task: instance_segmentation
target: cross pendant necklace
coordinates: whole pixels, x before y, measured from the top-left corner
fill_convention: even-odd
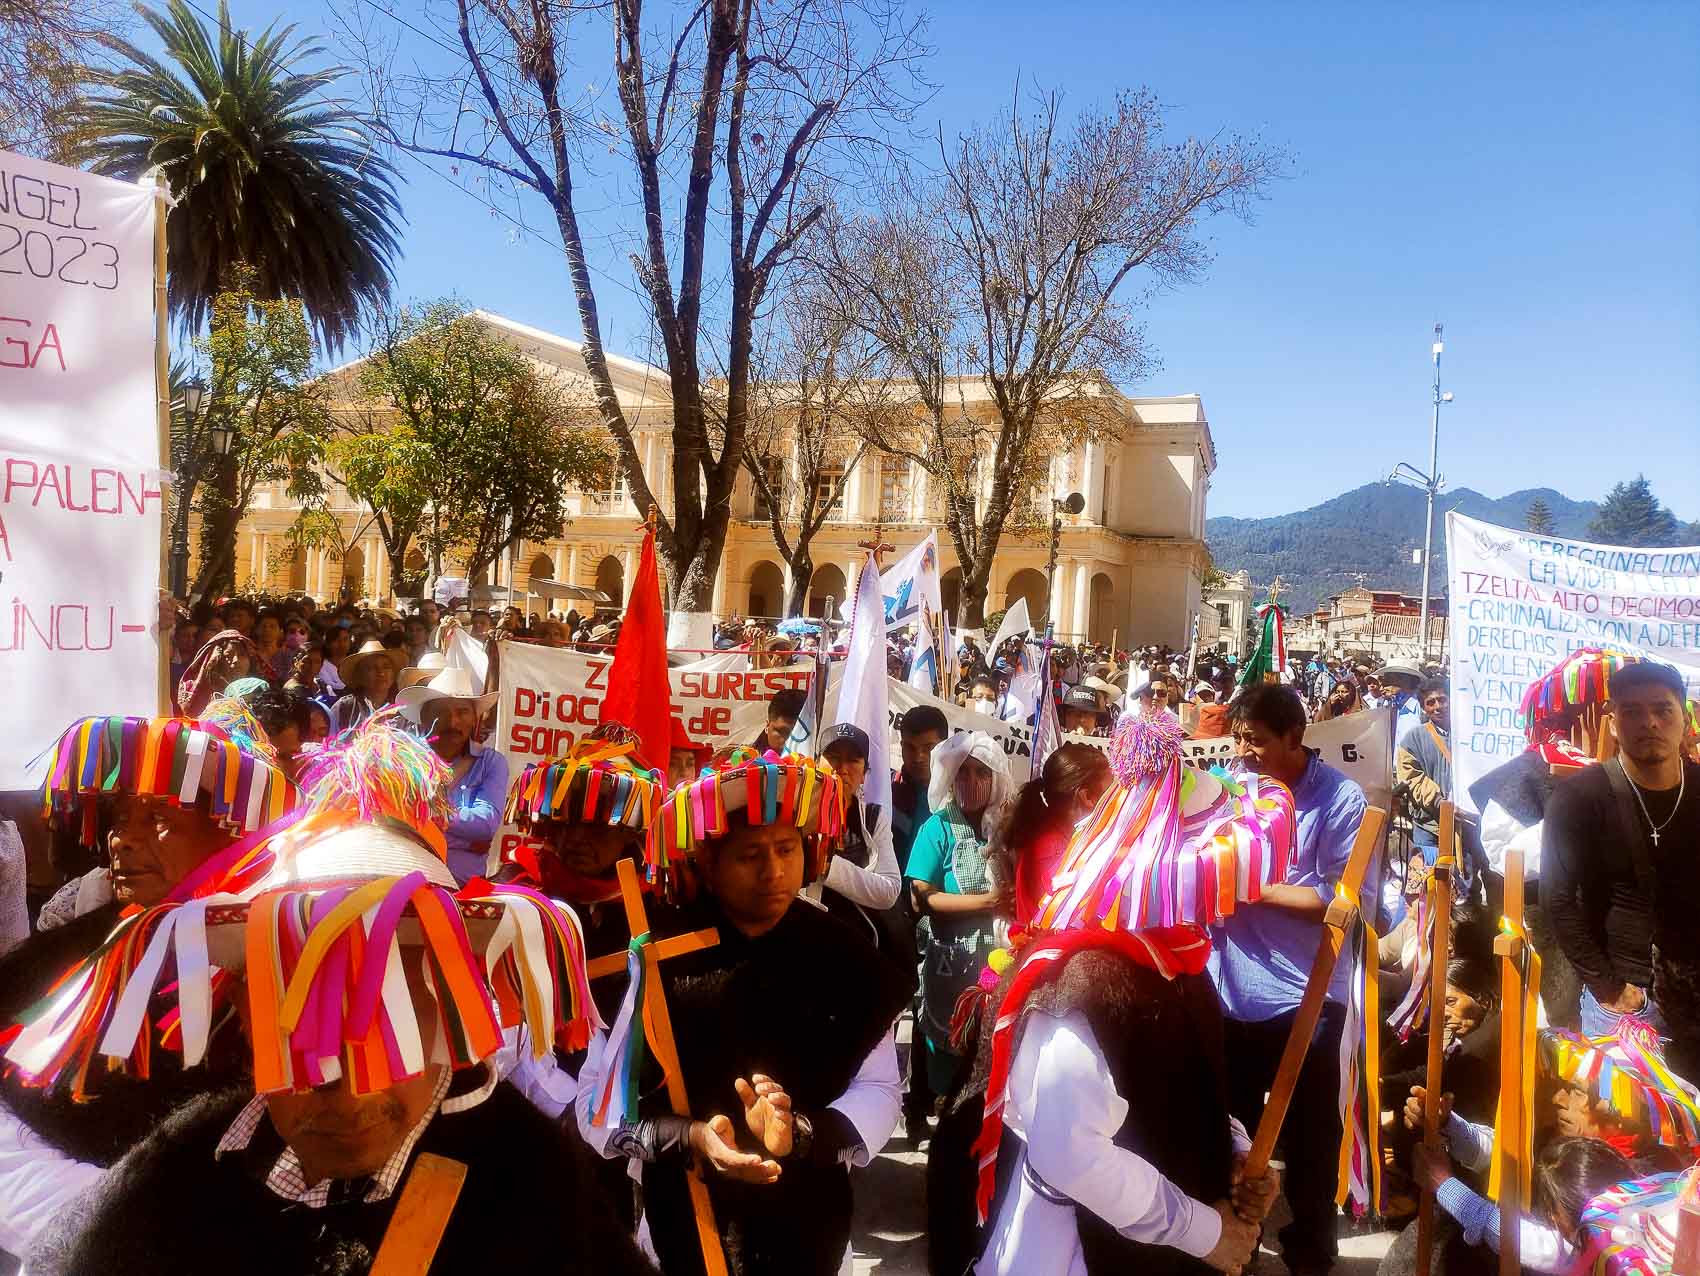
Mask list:
[[[1621,758],[1618,763],[1628,781],[1643,815],[1650,829],[1650,838],[1655,849],[1659,846],[1662,830],[1672,822],[1680,808],[1685,794],[1686,776],[1686,764],[1681,769],[1677,796],[1670,813],[1662,824],[1655,824],[1646,805],[1639,785],[1629,776]]]

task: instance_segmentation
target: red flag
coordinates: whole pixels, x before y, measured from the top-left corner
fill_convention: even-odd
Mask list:
[[[601,720],[621,723],[638,733],[643,763],[666,774],[672,737],[672,709],[665,641],[665,627],[655,555],[653,528],[646,532],[632,593],[617,639],[612,665],[608,672],[608,688],[601,707]]]

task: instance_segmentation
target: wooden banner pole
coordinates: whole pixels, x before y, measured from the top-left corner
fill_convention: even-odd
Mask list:
[[[1520,1216],[1526,1204],[1521,1198],[1522,1173],[1525,1142],[1523,1128],[1523,1091],[1533,1080],[1523,1076],[1524,961],[1526,942],[1523,937],[1525,888],[1522,851],[1511,850],[1506,853],[1504,870],[1505,890],[1504,915],[1512,932],[1497,935],[1493,948],[1501,961],[1500,1060],[1499,1150],[1500,1276],[1517,1276],[1520,1271]]]
[[[1444,1011],[1446,991],[1446,971],[1450,950],[1451,872],[1454,865],[1455,836],[1453,803],[1441,802],[1439,820],[1439,853],[1431,879],[1433,931],[1430,957],[1426,1081],[1424,1107],[1424,1146],[1432,1153],[1441,1153],[1439,1109],[1443,1081]],[[1435,1201],[1432,1191],[1424,1186],[1419,1203],[1415,1272],[1429,1273],[1432,1250]]]
[[[671,945],[671,941],[643,946],[647,992],[642,1010],[649,1045],[663,1072],[673,1114],[689,1118],[690,1107],[660,973],[664,945]],[[707,1276],[728,1276],[728,1269],[706,1183],[694,1160],[687,1166],[687,1181]],[[636,868],[630,857],[620,859],[617,870],[628,926],[633,937],[648,933],[649,925]],[[682,937],[688,945],[672,947],[665,955],[672,956],[717,943],[717,933],[711,930]]]
[[[1365,811],[1341,880],[1342,894],[1331,902],[1324,921],[1323,933],[1261,1117],[1242,1172],[1247,1180],[1262,1178],[1267,1170],[1309,1048],[1344,940],[1346,931],[1357,912],[1356,902],[1379,840],[1387,812],[1371,806]]]
[[[172,472],[170,440],[170,362],[166,228],[169,210],[169,193],[163,170],[156,170],[154,269],[156,423],[158,434],[159,464],[162,471]],[[171,657],[172,635],[164,630],[159,617],[161,608],[156,598],[153,624],[159,627],[157,661],[157,699],[161,716],[170,714],[172,702],[169,674]],[[161,504],[161,578],[169,587],[173,520]],[[173,471],[171,482],[174,500],[182,500]]]

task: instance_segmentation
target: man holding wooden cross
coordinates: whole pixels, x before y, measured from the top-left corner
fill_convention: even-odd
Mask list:
[[[842,833],[843,805],[835,774],[805,757],[739,750],[668,796],[651,824],[651,869],[693,858],[701,896],[665,924],[667,934],[714,928],[718,942],[659,962],[657,987],[635,990],[609,1033],[596,1033],[580,1077],[579,1130],[604,1155],[641,1163],[647,1231],[668,1276],[705,1271],[710,1249],[733,1276],[833,1276],[848,1251],[851,1217],[850,1166],[866,1165],[898,1123],[901,1094],[892,1025],[914,991],[906,971],[877,957],[871,941],[798,894],[808,878],[822,869],[826,846]],[[650,1023],[649,1039],[671,1036],[689,1110],[678,1114],[645,1052],[638,1014]],[[707,1208],[690,1193],[693,1165],[707,1182]],[[705,1245],[698,1229],[710,1212],[714,1229]],[[659,1032],[658,996],[671,1027]]]
[[[1292,792],[1297,817],[1294,853],[1284,882],[1265,889],[1261,901],[1241,907],[1212,930],[1211,970],[1224,1006],[1231,1112],[1249,1128],[1255,1126],[1270,1089],[1323,934],[1325,916],[1346,867],[1367,803],[1360,787],[1303,744],[1306,713],[1298,694],[1284,685],[1265,684],[1248,687],[1229,708],[1237,755],[1244,768],[1280,782]],[[1336,1193],[1342,1126],[1339,1104],[1339,1049],[1353,969],[1349,961],[1336,966],[1319,1024],[1296,1083],[1282,1137],[1287,1165],[1285,1189],[1294,1220],[1280,1232],[1283,1257],[1293,1276],[1311,1276],[1331,1270],[1336,1253]],[[1373,908],[1373,886],[1364,887],[1358,903],[1366,911]]]

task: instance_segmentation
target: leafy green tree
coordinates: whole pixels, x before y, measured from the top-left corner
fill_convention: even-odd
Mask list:
[[[357,371],[359,387],[372,406],[331,448],[332,471],[352,495],[373,507],[396,580],[405,579],[404,558],[415,543],[425,549],[437,574],[451,550],[463,558],[475,578],[513,542],[557,537],[564,525],[566,492],[605,486],[613,460],[592,405],[576,405],[559,382],[454,302],[380,314],[377,347]]]
[[[233,286],[214,297],[208,334],[196,340],[192,375],[207,384],[193,437],[206,441],[215,427],[231,431],[232,442],[228,454],[220,458],[196,457],[197,462],[213,461],[214,481],[197,483],[202,464],[178,471],[182,499],[195,502],[201,516],[201,560],[192,592],[204,594],[234,585],[235,532],[260,485],[283,481],[289,501],[311,506],[323,499],[322,463],[333,423],[321,383],[312,378],[313,340],[302,305],[299,301],[262,299],[253,291],[251,272],[237,268]]]
[[[217,32],[208,31],[184,0],[170,0],[166,13],[138,9],[165,49],[158,58],[114,34],[102,40],[121,61],[111,70],[91,70],[70,122],[71,154],[98,172],[136,181],[155,167],[163,169],[173,201],[167,220],[171,308],[191,330],[199,329],[236,266],[252,271],[245,288],[259,299],[298,298],[326,344],[339,347],[352,331],[363,307],[384,300],[389,291],[400,213],[391,165],[376,151],[362,119],[323,96],[345,72],[343,68],[303,69],[302,63],[323,53],[323,45],[272,25],[257,35],[232,28],[227,5],[221,0]]]
[[[70,122],[86,72],[83,67],[101,58],[104,33],[123,30],[128,9],[114,0],[0,0],[0,148],[60,163],[70,163]]]
[[[1525,530],[1538,535],[1550,535],[1556,532],[1556,523],[1550,507],[1542,497],[1536,496],[1531,502],[1526,512],[1525,521]]]
[[[1602,544],[1640,547],[1677,545],[1683,541],[1682,530],[1675,517],[1654,495],[1646,478],[1639,474],[1635,480],[1617,483],[1608,494],[1588,528],[1589,539]]]

